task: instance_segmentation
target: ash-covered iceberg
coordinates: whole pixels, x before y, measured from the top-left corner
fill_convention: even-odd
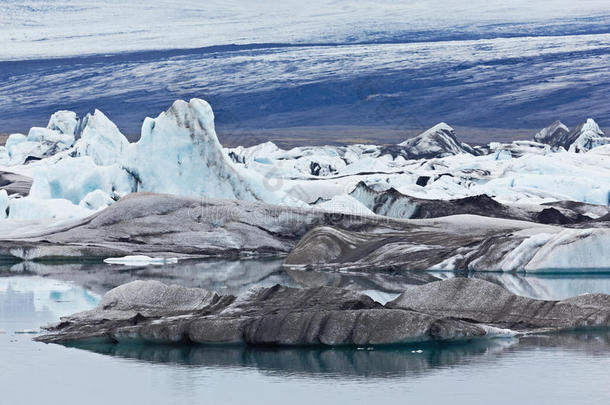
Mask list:
[[[505,338],[532,333],[553,333],[578,329],[607,330],[610,326],[610,296],[603,294],[587,294],[560,301],[546,301],[517,296],[492,282],[471,278],[456,278],[411,287],[393,301],[383,305],[362,294],[345,289],[324,287],[298,289],[277,285],[269,288],[257,287],[239,296],[220,295],[203,289],[164,284],[157,281],[134,281],[120,286],[106,293],[96,308],[62,318],[60,323],[46,327],[47,332],[34,340],[48,343],[89,342],[119,343],[194,344],[210,345],[237,344],[271,346],[317,346],[376,345],[466,341],[476,339]]]

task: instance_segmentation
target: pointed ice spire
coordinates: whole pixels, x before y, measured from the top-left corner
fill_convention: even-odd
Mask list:
[[[586,152],[596,147],[608,144],[610,144],[610,138],[606,137],[598,125],[593,119],[589,118],[587,121],[576,128],[569,135],[574,139],[569,146],[569,151],[579,153]]]
[[[125,166],[130,173],[135,176],[139,184],[137,190],[186,195],[192,195],[219,198],[247,200],[259,200],[275,203],[280,203],[277,191],[264,187],[264,178],[258,178],[256,173],[250,173],[245,170],[239,171],[224,152],[215,132],[213,110],[205,100],[193,99],[188,102],[179,99],[167,110],[154,119],[146,118],[143,124],[140,140],[130,146]]]
[[[409,155],[412,159],[440,157],[465,153],[475,154],[474,150],[468,145],[459,141],[455,135],[454,129],[446,123],[441,122],[417,136],[409,139],[399,144],[407,149]]]
[[[80,125],[80,137],[75,144],[75,152],[76,156],[90,156],[97,165],[104,166],[122,162],[124,153],[129,143],[126,137],[122,134],[114,123],[100,111],[96,109],[93,114],[87,114],[83,119]]]

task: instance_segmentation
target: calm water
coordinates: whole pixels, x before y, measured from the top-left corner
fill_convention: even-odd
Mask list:
[[[153,278],[238,292],[252,285],[288,284],[303,285],[304,278],[282,272],[279,262],[232,264],[213,262],[167,267],[130,268],[93,265],[37,266],[28,268],[11,266],[0,269],[0,368],[0,404],[62,403],[116,404],[269,403],[295,404],[378,403],[472,403],[610,404],[610,332],[496,340],[468,344],[431,346],[423,345],[398,348],[371,348],[261,349],[238,347],[183,347],[148,345],[101,345],[76,348],[32,342],[32,335],[20,333],[57,320],[60,316],[93,307],[106,289],[132,278]],[[610,276],[601,274],[587,275],[524,277],[491,275],[534,295],[563,295],[592,291],[610,292]],[[361,279],[329,278],[329,283],[362,289],[389,298],[393,292],[372,290],[370,284],[360,286]],[[308,273],[309,284],[319,279]]]

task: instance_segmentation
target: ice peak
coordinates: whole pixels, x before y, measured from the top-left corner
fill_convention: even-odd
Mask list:
[[[425,158],[440,157],[464,153],[474,154],[474,150],[468,145],[459,141],[455,135],[454,129],[443,121],[413,138],[408,139],[398,145],[408,149],[409,155],[413,158]]]
[[[277,201],[273,192],[262,187],[263,179],[254,179],[246,173],[238,173],[219,143],[214,126],[214,115],[211,107],[206,101],[194,98],[187,102],[183,100],[176,100],[170,108],[153,119],[145,118],[140,140],[130,146],[125,166],[132,175],[136,177],[138,184],[138,191],[147,191],[186,195],[194,195],[219,198],[250,200]]]
[[[550,125],[546,127],[541,130],[534,136],[534,140],[537,142],[553,145],[559,141],[563,137],[569,133],[569,128],[560,121],[556,120]]]
[[[96,164],[103,166],[118,163],[122,160],[122,156],[129,143],[125,136],[121,133],[117,126],[100,110],[95,109],[93,114],[87,114],[83,119],[80,126],[80,139],[76,142],[75,147],[76,156],[90,156]]]
[[[207,135],[216,138],[216,135],[214,127],[214,114],[210,105],[205,100],[194,98],[188,102],[181,100],[176,100],[168,110],[164,114],[173,117],[179,127],[192,129],[194,131],[203,131]]]
[[[441,122],[426,130],[415,137],[408,139],[398,145],[407,146],[419,142],[428,138],[439,137],[448,137],[455,141],[455,132],[453,128],[444,122]]]
[[[74,136],[78,125],[78,118],[76,113],[72,111],[62,110],[56,112],[51,116],[46,129],[55,130],[65,135]]]
[[[590,118],[588,118],[584,124],[582,126],[581,130],[581,134],[590,131],[598,135],[604,136],[604,133],[594,119]]]
[[[605,137],[603,132],[592,118],[588,118],[585,123],[580,125],[572,131],[569,135],[572,141],[569,147],[569,151],[578,153],[581,152],[586,152],[599,146],[605,145],[610,143],[610,138]]]
[[[440,122],[423,133],[422,134],[422,135],[430,133],[436,133],[434,132],[444,131],[453,133],[455,131],[454,130],[451,126],[444,122]]]

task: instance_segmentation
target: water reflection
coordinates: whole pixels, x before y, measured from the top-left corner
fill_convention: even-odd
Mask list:
[[[407,398],[416,403],[433,401],[441,403],[471,404],[476,397],[482,402],[511,405],[515,403],[592,404],[607,403],[610,332],[533,336],[517,339],[491,339],[451,345],[421,345],[366,348],[277,348],[184,346],[119,344],[65,346],[32,342],[31,335],[15,334],[19,330],[34,329],[72,313],[95,306],[100,296],[73,283],[55,280],[54,276],[103,290],[132,277],[165,273],[164,268],[139,268],[131,270],[104,265],[36,266],[47,277],[35,276],[31,272],[6,272],[0,279],[0,358],[4,367],[0,367],[0,379],[3,383],[0,403],[29,403],[58,402],[69,393],[70,402],[107,403],[187,404],[198,403],[204,398],[211,403],[248,403],[254,398],[265,398],[265,403],[323,404],[348,403],[398,403]],[[235,278],[223,281],[222,269],[209,268],[210,274],[196,274],[196,268],[205,273],[205,267],[192,267],[193,271],[174,268],[173,277],[184,283],[194,280],[204,285],[225,281],[231,288],[242,289],[250,282],[270,283],[289,275],[250,267],[254,274],[246,281],[237,276],[241,271],[231,271]],[[519,381],[519,391],[506,381]],[[91,392],[103,392],[100,396],[91,396]],[[571,283],[568,278],[558,283]],[[145,391],[133,387],[148,387]]]
[[[0,276],[35,275],[70,282],[84,287],[97,294],[102,294],[119,285],[138,279],[154,279],[170,284],[176,284],[216,291],[222,294],[240,294],[254,286],[270,286],[277,284],[298,287],[331,286],[362,291],[383,303],[406,290],[409,286],[422,284],[450,277],[477,277],[499,284],[516,294],[541,299],[562,299],[585,293],[610,293],[610,272],[587,272],[575,270],[571,272],[532,274],[489,272],[466,273],[460,272],[430,272],[399,269],[392,272],[358,271],[320,271],[283,269],[283,259],[279,259],[230,261],[226,260],[181,261],[175,264],[139,266],[109,265],[101,262],[50,264],[27,262],[0,265]]]
[[[577,351],[590,356],[601,355],[606,356],[610,348],[610,332],[560,334],[522,338],[481,340],[457,344],[436,344],[366,348],[262,348],[242,346],[178,346],[143,344],[80,344],[71,346],[97,353],[144,362],[194,367],[219,368],[253,368],[266,374],[307,377],[384,378],[422,375],[435,370],[492,361],[505,354],[545,348],[558,348]]]
[[[515,294],[538,299],[553,300],[559,300],[587,293],[603,293],[610,294],[610,273],[594,272],[591,273],[577,270],[573,272],[563,272],[538,274],[494,273],[489,272],[471,273],[467,277],[475,277],[484,279],[501,285]]]
[[[295,282],[304,287],[333,286],[333,287],[368,291],[380,291],[388,293],[403,293],[409,286],[424,284],[430,282],[439,280],[439,277],[430,272],[416,271],[373,272],[319,271],[287,269],[285,271]]]
[[[282,271],[283,259],[272,259],[268,260],[253,260],[231,261],[224,260],[182,261],[175,264],[139,266],[111,265],[100,262],[50,264],[34,262],[25,262],[9,265],[0,265],[0,275],[11,276],[16,274],[41,276],[69,282],[82,286],[98,294],[102,294],[119,285],[138,279],[152,279],[171,284],[176,284],[216,291],[222,294],[240,294],[255,285],[260,286],[271,286],[275,284],[296,285],[290,276]]]
[[[56,280],[34,276],[14,276],[10,277],[0,277],[0,329],[5,328],[12,330],[26,329],[31,330],[58,320],[62,316],[92,308],[99,302],[100,296],[91,292],[84,288]]]

